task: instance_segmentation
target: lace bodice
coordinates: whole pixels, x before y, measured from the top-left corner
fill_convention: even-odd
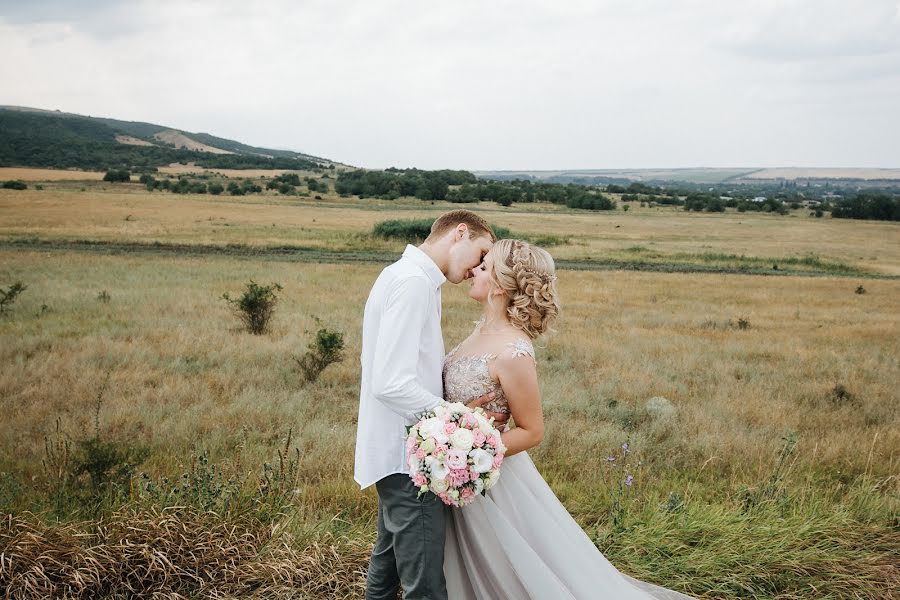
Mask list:
[[[509,413],[508,402],[499,383],[492,378],[489,369],[489,363],[500,355],[493,353],[471,356],[457,356],[456,352],[460,345],[456,345],[444,358],[443,372],[444,398],[450,402],[468,402],[493,391],[496,395],[490,403],[484,405],[485,409],[495,412]],[[506,344],[510,357],[530,356],[534,360],[535,354],[532,344],[528,340],[521,339]]]

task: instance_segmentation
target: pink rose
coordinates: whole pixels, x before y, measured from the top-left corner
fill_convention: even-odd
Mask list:
[[[441,500],[446,504],[450,504],[450,500],[446,492],[440,492],[438,495]]]
[[[448,453],[448,446],[441,444],[437,445],[432,453],[437,459],[444,455]]]
[[[473,496],[474,492],[472,488],[467,487],[462,490],[461,494],[461,498],[465,500],[467,500]]]
[[[427,484],[427,479],[423,474],[419,473],[417,473],[414,479],[414,482],[416,486],[420,487]]]
[[[476,429],[474,433],[474,446],[479,447],[483,445],[486,440],[486,436],[479,430],[481,429]]]
[[[424,450],[422,448],[418,448],[415,452],[415,454],[416,458],[420,460],[424,459],[426,455]]]
[[[493,467],[498,469],[501,465],[503,461],[504,456],[502,454],[498,454],[494,456],[493,461]]]
[[[475,469],[470,469],[469,472],[469,480],[474,482],[475,481],[479,478],[479,473],[474,470]]]
[[[449,451],[446,463],[451,470],[458,469],[465,469],[467,464],[467,452],[460,450],[453,450]]]
[[[466,412],[463,416],[463,421],[466,426],[470,428],[474,427],[477,423],[475,416],[471,413]]]
[[[450,435],[457,430],[457,426],[455,423],[449,422],[451,423],[446,423],[444,427],[444,433],[448,435]]]
[[[416,446],[416,441],[415,437],[411,436],[409,438],[408,436],[406,443],[406,447],[408,451],[410,450]]]
[[[449,478],[450,485],[455,488],[460,487],[468,481],[468,471],[464,469],[455,469],[450,471]]]

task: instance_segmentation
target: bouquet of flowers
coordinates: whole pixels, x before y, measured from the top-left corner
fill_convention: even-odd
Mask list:
[[[423,413],[419,422],[409,428],[406,449],[410,477],[419,489],[419,495],[432,491],[446,504],[461,507],[472,502],[478,494],[482,494],[496,483],[500,475],[499,471],[506,449],[501,440],[500,433],[486,416],[481,408],[471,409],[458,402],[450,403],[444,402],[432,410]]]

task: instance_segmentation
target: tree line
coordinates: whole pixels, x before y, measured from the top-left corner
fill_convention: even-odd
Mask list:
[[[342,196],[353,195],[390,200],[402,197],[414,197],[423,200],[443,200],[456,203],[468,203],[482,201],[493,201],[505,207],[517,202],[548,202],[565,205],[569,207],[596,210],[609,210],[615,208],[615,203],[597,190],[571,184],[538,183],[526,180],[497,181],[493,180],[480,180],[471,172],[449,170],[429,171],[391,168],[384,171],[355,170],[340,173],[335,184],[335,191]]]

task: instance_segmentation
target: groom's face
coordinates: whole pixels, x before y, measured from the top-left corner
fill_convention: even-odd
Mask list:
[[[453,283],[459,283],[471,277],[473,268],[480,264],[485,256],[490,250],[493,244],[489,236],[480,236],[471,239],[466,231],[451,247],[448,266],[447,280]]]

